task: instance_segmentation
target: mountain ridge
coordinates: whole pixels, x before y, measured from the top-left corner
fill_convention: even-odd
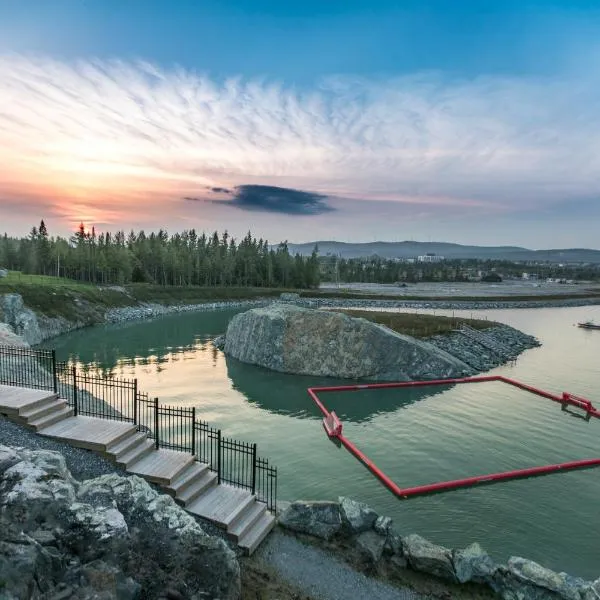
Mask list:
[[[309,255],[317,244],[320,256],[333,255],[338,255],[343,258],[363,258],[376,255],[382,258],[412,258],[429,253],[433,253],[451,259],[485,259],[527,261],[543,261],[563,263],[600,263],[600,250],[585,248],[558,248],[534,250],[519,246],[485,246],[465,245],[448,242],[425,242],[411,241],[389,242],[382,241],[358,243],[323,240],[298,244],[288,243],[289,251],[293,254]]]

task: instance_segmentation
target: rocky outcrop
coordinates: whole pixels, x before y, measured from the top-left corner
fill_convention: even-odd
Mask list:
[[[316,538],[330,550],[334,550],[349,562],[381,577],[400,578],[406,569],[421,572],[452,583],[475,583],[488,586],[505,600],[598,600],[600,596],[600,578],[593,582],[552,571],[532,561],[518,557],[510,558],[507,565],[498,565],[476,542],[463,549],[453,550],[434,544],[415,534],[401,536],[395,531],[390,518],[378,515],[366,505],[341,496],[337,502],[294,502],[285,508],[279,518],[279,524],[286,529]]]
[[[6,294],[0,297],[0,311],[3,315],[3,321],[11,327],[16,335],[20,336],[30,345],[38,344],[43,340],[36,314],[24,305],[22,297],[18,294]]]
[[[21,337],[15,334],[11,326],[4,323],[0,323],[0,346],[26,347],[29,345]]]
[[[224,349],[225,353],[244,362],[255,364],[282,372],[353,379],[394,380],[432,379],[463,376],[474,372],[468,365],[429,343],[401,334],[369,321],[339,313],[306,309],[291,305],[276,303],[267,307],[254,309],[235,315],[230,322],[226,333]]]
[[[141,478],[111,474],[78,483],[71,475],[62,456],[56,452],[19,449],[0,446],[0,596],[3,600],[49,598],[95,598],[127,600],[139,598],[206,598],[237,599],[240,594],[240,570],[235,554],[221,539],[207,535],[195,519],[178,506],[171,497],[157,493]]]

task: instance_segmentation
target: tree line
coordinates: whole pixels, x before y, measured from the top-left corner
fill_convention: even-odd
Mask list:
[[[0,266],[30,274],[55,275],[80,281],[101,284],[151,283],[169,286],[239,286],[297,288],[313,288],[319,285],[319,262],[316,247],[310,257],[291,256],[286,241],[274,248],[266,240],[258,239],[249,232],[243,239],[237,240],[226,232],[207,235],[192,229],[170,235],[163,228],[157,232],[131,231],[127,234],[123,231],[97,234],[94,228],[87,231],[82,223],[70,238],[51,237],[43,220],[38,227],[34,227],[26,238],[9,237],[6,233],[0,240]]]
[[[597,280],[600,276],[600,264],[564,265],[553,263],[536,264],[518,263],[507,260],[481,259],[448,259],[435,263],[408,262],[404,260],[387,259],[376,256],[365,258],[344,258],[333,256],[322,257],[321,280],[332,282],[354,282],[392,284],[397,282],[438,281],[462,282],[478,279],[495,281],[499,278],[520,278],[525,271],[541,279],[549,277],[581,281]]]

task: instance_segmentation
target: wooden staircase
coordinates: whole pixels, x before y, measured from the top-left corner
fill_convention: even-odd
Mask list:
[[[75,417],[66,402],[51,392],[0,385],[0,413],[34,430],[44,436],[64,441],[72,445],[95,451],[107,457],[130,473],[138,475],[160,486],[189,512],[204,518],[226,530],[228,537],[250,555],[275,526],[275,518],[267,509],[266,504],[258,501],[250,491],[225,484],[217,484],[217,474],[210,470],[207,465],[199,462],[190,454],[171,450],[157,449],[146,433],[138,432],[136,426],[130,423],[79,416]]]

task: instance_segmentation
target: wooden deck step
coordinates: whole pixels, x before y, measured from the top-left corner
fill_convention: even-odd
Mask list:
[[[238,541],[238,546],[244,549],[248,554],[252,554],[263,540],[273,528],[275,525],[275,516],[266,511],[253,525]]]
[[[156,452],[155,443],[151,440],[147,439],[138,444],[137,444],[127,452],[121,455],[116,461],[117,464],[128,470],[135,464],[151,453]]]
[[[64,400],[54,398],[50,398],[45,403],[33,408],[29,408],[26,410],[21,409],[14,420],[20,423],[27,424],[35,420],[66,407],[68,403]]]
[[[51,391],[21,388],[10,386],[0,385],[0,413],[10,416],[18,415],[20,410],[26,410],[35,408],[42,405],[48,401],[58,398],[58,395]]]
[[[148,440],[147,434],[134,431],[132,431],[131,434],[114,444],[109,445],[106,450],[106,454],[109,455],[112,460],[117,461],[123,457],[123,456]]]
[[[127,470],[160,485],[169,486],[191,463],[195,461],[193,455],[182,452],[161,449],[153,452],[136,461],[131,465],[127,467]]]
[[[73,409],[66,406],[65,407],[27,422],[27,426],[32,428],[36,431],[41,431],[59,422],[72,417],[73,415]]]
[[[104,453],[107,447],[120,441],[129,436],[136,430],[135,425],[126,422],[83,416],[77,416],[54,424],[44,429],[40,434],[45,436],[60,439],[77,447],[88,449]]]
[[[245,535],[266,512],[266,504],[261,502],[255,501],[234,520],[227,529],[228,536],[236,542]]]
[[[188,485],[185,489],[176,496],[176,500],[184,506],[188,506],[204,493],[208,491],[211,487],[216,485],[218,477],[217,474],[206,469],[204,473],[195,479],[192,484]]]
[[[212,488],[202,495],[197,500],[186,507],[191,512],[212,521],[219,526],[226,528],[231,514],[252,495],[249,491],[224,484],[221,484]]]
[[[207,465],[198,461],[194,461],[175,479],[171,483],[167,488],[168,491],[171,495],[176,496],[184,491],[208,470]]]

